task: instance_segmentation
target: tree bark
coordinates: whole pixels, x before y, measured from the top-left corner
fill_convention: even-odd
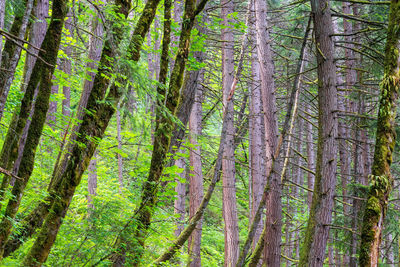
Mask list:
[[[189,177],[189,196],[190,200],[189,217],[192,218],[200,206],[204,194],[201,155],[201,150],[199,145],[198,138],[201,134],[202,130],[202,108],[203,90],[200,84],[202,79],[200,76],[199,87],[196,93],[195,100],[190,117],[189,124],[189,140],[192,146],[190,150],[190,165],[192,166]],[[188,266],[193,267],[201,266],[201,254],[200,250],[201,246],[202,224],[202,220],[200,220],[188,241],[189,254],[190,256]],[[200,75],[201,76],[205,75],[203,70]]]
[[[308,162],[307,166],[309,170],[315,171],[315,163],[314,142],[313,134],[314,132],[312,123],[308,122],[306,124],[306,128],[307,150],[307,156]],[[312,190],[314,189],[314,183],[315,179],[314,175],[310,172],[308,172],[307,177],[307,187]],[[305,112],[308,119],[310,122],[312,119],[311,115],[310,117],[311,111],[310,104],[306,102],[305,107]],[[307,196],[307,202],[309,210],[311,209],[311,208],[313,193],[312,191],[308,191]]]
[[[256,212],[261,200],[266,181],[266,168],[265,149],[262,148],[265,146],[265,137],[263,134],[264,120],[261,97],[261,91],[260,68],[256,47],[251,53],[251,60],[252,82],[250,86],[251,89],[250,94],[250,104],[249,135],[251,142],[249,154],[250,160],[250,176],[249,187],[251,191],[249,195],[251,199],[250,212],[250,223],[255,219]],[[255,234],[253,240],[253,250],[262,232],[263,226],[263,220],[260,220],[255,229]],[[254,27],[255,21],[255,17],[250,25],[250,33],[254,46],[256,43],[256,35]],[[254,3],[252,6],[252,12],[254,12]]]
[[[234,12],[234,5],[233,1],[227,0],[221,0],[221,16],[223,20],[223,27],[221,31],[223,44],[222,47],[222,80],[223,100],[224,112],[227,122],[227,128],[226,145],[224,148],[222,164],[223,200],[223,214],[224,224],[225,246],[225,257],[224,266],[234,266],[238,260],[239,252],[239,234],[236,201],[235,168],[234,145],[234,108],[233,101],[228,101],[232,85],[234,77],[234,39],[232,26],[234,22],[233,18],[228,15]]]
[[[184,180],[186,175],[186,169],[185,162],[184,158],[180,158],[175,161],[175,165],[179,168],[184,170],[182,172],[178,174],[180,178],[174,179],[177,183],[175,190],[177,194],[176,198],[174,202],[174,214],[176,214],[180,217],[177,218],[177,227],[175,231],[175,236],[177,237],[181,234],[184,229],[185,209],[185,201],[186,187],[186,183],[184,182],[179,181],[180,179]]]
[[[121,127],[120,109],[121,107],[120,101],[117,106],[116,112],[117,132],[117,136],[118,150],[121,151],[122,151],[122,146]],[[124,186],[123,175],[123,160],[122,156],[118,151],[117,155],[118,165],[118,176],[119,188],[119,192],[121,195]]]
[[[266,152],[266,161],[267,171],[272,168],[272,163],[278,140],[278,126],[276,106],[274,78],[274,68],[270,43],[269,30],[267,19],[267,10],[266,1],[262,0],[255,0],[256,30],[257,28],[257,48],[260,65],[261,75],[261,87],[264,117]],[[269,266],[280,266],[281,244],[282,211],[281,196],[281,183],[279,175],[280,171],[271,173],[270,182],[270,191],[267,198],[266,206],[267,212],[265,226],[266,224],[266,232],[264,256],[264,262]],[[276,170],[279,170],[279,161],[275,162]]]
[[[97,187],[97,156],[98,154],[96,150],[89,164],[88,169],[88,193],[89,193],[87,198],[88,200],[88,209],[92,211],[95,207],[93,201],[93,197],[97,195],[96,191]]]
[[[0,29],[4,29],[5,9],[6,0],[0,0]],[[0,34],[0,67],[1,65],[1,52],[3,48],[3,36],[4,35]]]
[[[336,178],[337,137],[338,125],[336,113],[337,107],[336,72],[336,67],[334,61],[334,49],[332,37],[333,32],[333,28],[330,10],[330,3],[326,0],[317,1],[311,0],[312,11],[313,15],[318,67],[318,100],[319,110],[318,123],[319,127],[318,132],[318,144],[315,183],[311,208],[304,241],[300,257],[300,262],[299,266],[322,266],[325,258],[326,246],[329,235],[329,231],[332,218],[332,212],[334,201]]]
[[[0,69],[4,70],[8,70],[12,72],[16,71],[11,69],[11,63],[12,57],[16,54],[16,50],[18,47],[14,40],[7,38],[4,44],[4,48],[1,52],[1,64]],[[22,27],[25,14],[18,12],[14,18],[12,26],[10,30],[10,34],[18,37]],[[0,98],[4,94],[6,82],[10,74],[8,71],[0,71]],[[26,10],[27,6],[28,0],[24,0],[21,8]]]
[[[361,266],[378,266],[379,252],[382,235],[383,222],[386,214],[388,199],[393,183],[393,178],[390,171],[390,167],[392,162],[392,154],[394,149],[396,136],[395,129],[396,105],[399,89],[399,59],[400,38],[399,34],[400,14],[400,2],[396,0],[392,0],[390,7],[388,26],[387,38],[385,50],[384,75],[381,85],[381,97],[379,107],[375,149],[371,175],[370,176],[370,185],[363,219],[359,262]]]
[[[64,54],[65,52],[66,57],[61,59],[61,68],[64,73],[68,76],[72,75],[71,74],[71,63],[72,51],[72,47],[70,43],[67,43],[63,48]],[[64,97],[62,101],[62,113],[64,117],[69,117],[71,112],[70,111],[71,92],[71,87],[68,85],[64,85],[62,89]],[[65,23],[65,29],[67,32],[66,36],[70,38],[74,38],[73,37],[72,13],[69,13],[68,17]],[[94,37],[89,37],[92,38]]]
[[[6,71],[1,71],[5,76],[4,83],[1,82],[3,81],[0,77],[0,121],[3,116],[5,106],[10,88],[14,79],[14,75],[19,61],[23,43],[21,41],[17,41],[19,42],[15,49],[13,54],[11,55],[9,60],[5,59],[3,62],[8,63],[5,69]],[[30,16],[33,8],[34,2],[33,0],[28,0],[26,3],[26,7],[25,12],[22,19],[21,26],[17,35],[19,39],[24,40],[26,31],[27,31]]]

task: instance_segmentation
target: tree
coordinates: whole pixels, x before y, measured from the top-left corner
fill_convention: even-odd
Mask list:
[[[370,185],[364,215],[361,233],[361,241],[359,262],[361,266],[378,266],[380,245],[382,238],[383,223],[387,209],[387,203],[393,184],[393,178],[390,169],[396,137],[395,131],[396,103],[398,97],[399,85],[398,81],[399,77],[399,57],[398,50],[400,46],[399,31],[398,25],[400,22],[400,2],[392,0],[390,6],[388,30],[385,50],[384,71],[384,76],[381,85],[381,98],[379,104],[378,121],[376,133],[376,139],[374,156],[370,178]]]
[[[333,207],[336,181],[336,163],[337,145],[336,141],[338,128],[337,127],[337,117],[335,112],[337,108],[336,74],[334,60],[334,52],[332,36],[333,30],[329,1],[316,1],[312,0],[311,2],[317,53],[318,70],[318,144],[316,168],[314,191],[309,218],[300,257],[300,266],[322,266],[325,258],[325,251],[329,234],[330,225],[332,220],[332,211]]]
[[[231,89],[234,77],[234,39],[232,27],[234,23],[233,18],[228,16],[234,11],[234,6],[233,1],[227,1],[223,0],[221,3],[221,14],[224,26],[221,31],[223,43],[222,52],[222,66],[223,100],[224,112],[227,122],[227,136],[226,145],[224,148],[222,164],[223,198],[223,212],[225,236],[225,261],[224,266],[232,266],[236,264],[239,254],[239,234],[236,203],[235,168],[234,145],[234,108],[233,101],[228,101],[228,98],[232,98]]]

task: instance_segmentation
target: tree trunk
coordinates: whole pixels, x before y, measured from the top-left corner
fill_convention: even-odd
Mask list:
[[[0,254],[2,257],[5,247],[5,245],[10,234],[14,218],[18,210],[20,202],[22,198],[25,187],[30,177],[34,167],[35,155],[36,149],[40,139],[45,121],[47,111],[49,107],[49,102],[51,87],[51,79],[56,61],[60,43],[64,19],[68,10],[66,2],[61,0],[53,2],[53,7],[52,18],[41,48],[47,53],[39,53],[49,65],[45,65],[40,61],[36,61],[32,76],[39,76],[40,81],[39,90],[32,119],[33,122],[29,128],[27,138],[22,157],[19,170],[17,176],[21,178],[16,180],[12,190],[12,197],[9,201],[5,212],[5,216],[0,224]],[[42,65],[35,73],[36,65]],[[23,108],[21,106],[20,117],[22,116]]]
[[[18,43],[12,55],[9,55],[10,59],[5,58],[4,63],[8,63],[5,69],[6,71],[1,71],[5,76],[4,83],[1,83],[2,80],[0,80],[0,121],[3,116],[5,106],[10,88],[14,79],[14,75],[19,61],[22,48],[23,44],[20,40]],[[34,1],[32,0],[28,0],[26,3],[26,7],[25,12],[23,16],[21,26],[17,35],[19,39],[24,40],[32,10],[33,9]]]
[[[306,124],[306,129],[307,151],[307,156],[308,162],[307,166],[309,170],[314,171],[315,171],[315,163],[314,142],[313,134],[314,132],[312,123],[308,122]],[[313,173],[309,172],[307,174],[307,187],[311,190],[315,189],[314,188],[314,182],[315,178]],[[306,103],[305,106],[305,111],[308,121],[312,121],[312,117],[310,116],[311,112],[310,103]],[[308,191],[307,194],[307,202],[309,210],[311,209],[311,208],[313,193],[312,191]]]
[[[33,16],[37,19],[33,24],[30,31],[29,36],[29,43],[37,47],[41,46],[47,30],[47,25],[46,18],[48,15],[49,8],[49,4],[48,0],[38,0],[32,11]],[[28,84],[34,66],[36,62],[37,56],[39,51],[30,45],[29,44],[28,49],[30,52],[26,54],[25,61],[23,77],[23,83],[21,87],[21,91],[25,92],[26,86],[24,86]],[[13,167],[13,173],[18,173],[19,168],[22,157],[25,144],[31,122],[31,120],[27,120],[26,124],[23,130],[18,146],[18,155]],[[38,86],[35,90],[33,99],[36,99],[39,90]],[[34,106],[33,104],[29,113],[31,117],[32,113],[33,115]],[[11,185],[14,185],[15,179],[11,177]],[[18,112],[17,108],[13,112]],[[10,166],[6,168],[11,168],[11,164]],[[5,186],[9,186],[5,184],[2,187]]]
[[[0,29],[4,29],[4,24],[5,12],[5,8],[6,0],[0,0]],[[0,67],[1,65],[1,52],[3,48],[3,36],[4,35],[0,34]]]
[[[55,101],[50,101],[46,119],[47,123],[52,130],[55,130],[56,122],[57,104],[57,100],[53,100]],[[54,74],[51,81],[56,81],[54,82],[56,83],[52,82],[51,91],[51,95],[57,95],[59,92],[59,84]],[[57,66],[56,66],[59,72],[63,72],[60,59],[57,59]]]
[[[254,220],[256,212],[261,200],[266,181],[265,150],[263,148],[265,145],[265,138],[263,134],[264,121],[261,96],[260,66],[258,60],[257,50],[255,48],[252,52],[251,62],[252,80],[253,80],[250,86],[250,104],[249,135],[251,142],[249,154],[250,160],[250,175],[249,188],[251,188],[251,193],[248,195],[251,201],[250,210],[250,223]],[[252,247],[254,248],[263,230],[263,220],[260,220],[256,227]],[[255,45],[256,41],[256,36],[254,27],[255,19],[250,25],[251,37]],[[252,8],[254,12],[254,4]]]
[[[49,9],[49,0],[38,0],[32,12],[34,17],[37,17],[31,28],[29,36],[29,42],[36,47],[40,47],[46,34],[47,26],[46,18],[48,17]],[[23,78],[24,83],[22,91],[25,91],[26,86],[24,86],[28,84],[34,66],[37,59],[37,56],[39,51],[31,46],[28,46],[30,53],[26,55],[25,62]]]
[[[64,73],[69,76],[71,75],[71,66],[72,48],[71,44],[67,43],[65,47],[63,47],[63,50],[66,56],[66,58],[62,58],[61,61],[61,68]],[[70,111],[71,89],[69,85],[67,86],[63,86],[62,90],[63,92],[64,97],[62,101],[62,113],[64,117],[69,117],[70,115]],[[65,29],[67,32],[66,36],[70,38],[73,38],[73,34],[72,15],[70,12],[65,23]],[[88,38],[92,38],[94,37],[90,37]]]
[[[122,146],[121,127],[121,120],[120,111],[121,105],[122,104],[118,103],[116,111],[117,132],[117,136],[118,150],[121,151],[122,151]],[[119,153],[117,153],[118,167],[118,174],[119,188],[119,192],[121,195],[124,186],[123,175],[123,159],[121,154]]]
[[[177,228],[175,231],[175,236],[177,237],[180,235],[184,228],[185,210],[185,201],[186,187],[186,183],[184,182],[179,181],[179,179],[180,179],[184,180],[186,175],[186,169],[185,162],[184,158],[180,158],[175,161],[175,165],[179,168],[184,170],[179,174],[179,177],[177,180],[176,178],[177,185],[175,189],[175,190],[177,194],[176,198],[174,202],[174,214],[180,215],[177,219]]]
[[[278,124],[276,110],[276,106],[274,78],[274,67],[272,57],[272,52],[270,44],[269,29],[267,19],[267,10],[266,1],[262,0],[255,0],[255,8],[257,35],[257,43],[258,57],[260,62],[261,78],[261,87],[264,117],[266,152],[266,161],[267,171],[272,168],[272,162],[277,145],[278,137]],[[265,225],[266,227],[266,233],[264,255],[264,262],[269,266],[280,266],[281,244],[282,211],[281,196],[281,183],[279,175],[280,171],[271,174],[270,180],[270,191],[267,198],[266,206],[267,212]],[[279,170],[279,162],[276,162],[276,170]]]
[[[14,40],[7,38],[4,45],[4,49],[1,52],[1,64],[0,69],[5,70],[10,70],[8,71],[0,71],[0,102],[1,100],[1,96],[5,93],[6,87],[6,83],[9,77],[14,75],[14,71],[11,67],[11,63],[13,55],[19,55],[16,51],[18,47]],[[17,12],[10,30],[10,34],[14,35],[19,37],[23,23],[24,18],[28,20],[29,16],[25,18],[25,14],[21,12]],[[24,0],[21,9],[27,10],[27,6],[28,0]],[[1,113],[0,120],[4,109],[4,106],[0,109]],[[30,1],[32,5],[32,3],[34,2]]]
[[[98,153],[97,150],[96,150],[89,164],[88,169],[88,196],[87,198],[88,202],[88,206],[89,212],[95,208],[93,201],[93,197],[97,195],[96,191],[97,189],[97,157]]]
[[[202,130],[202,110],[203,90],[200,84],[203,77],[200,77],[199,86],[196,93],[195,100],[190,117],[189,124],[189,140],[192,146],[190,150],[190,163],[191,167],[189,182],[189,194],[190,200],[189,217],[191,218],[194,216],[200,205],[204,195],[201,155],[201,150],[198,142],[198,138],[201,134]],[[201,246],[202,224],[202,220],[200,220],[188,241],[188,245],[190,258],[188,266],[195,267],[201,266],[201,254],[200,250]],[[204,70],[200,75],[200,76],[204,75]]]
[[[236,201],[235,168],[234,145],[234,108],[233,101],[227,101],[230,96],[230,91],[234,77],[234,38],[231,26],[234,22],[233,18],[228,15],[234,12],[234,5],[233,1],[227,0],[221,0],[221,14],[224,26],[221,31],[223,43],[222,52],[222,79],[223,99],[224,113],[227,118],[227,136],[226,145],[224,148],[222,164],[223,198],[223,210],[225,245],[225,259],[224,266],[234,266],[238,260],[239,252],[239,234]]]
[[[333,32],[333,28],[330,10],[330,3],[326,0],[311,0],[317,53],[318,70],[318,98],[319,110],[318,123],[319,127],[318,132],[318,145],[316,169],[315,182],[313,198],[304,241],[300,257],[300,262],[299,266],[322,266],[325,258],[326,246],[329,235],[329,231],[332,218],[332,212],[334,200],[336,180],[337,134],[337,118],[336,114],[337,106],[336,73],[336,67],[334,61],[334,49],[332,37]]]
[[[381,96],[377,124],[376,141],[372,171],[370,178],[370,188],[368,193],[367,202],[365,209],[361,235],[361,242],[359,262],[361,266],[378,266],[380,244],[382,237],[382,230],[387,208],[388,199],[393,185],[393,178],[390,171],[390,167],[392,162],[392,154],[394,149],[396,136],[395,129],[396,105],[399,89],[399,56],[398,49],[400,48],[399,31],[398,26],[400,23],[400,3],[396,0],[391,0],[387,37],[385,50],[384,75],[381,85]]]

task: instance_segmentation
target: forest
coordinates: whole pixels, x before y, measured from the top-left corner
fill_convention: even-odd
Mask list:
[[[400,266],[400,160],[396,136],[399,131],[396,112],[400,86],[400,0],[45,0],[0,0],[0,247],[0,266],[269,266],[348,266],[353,267]]]

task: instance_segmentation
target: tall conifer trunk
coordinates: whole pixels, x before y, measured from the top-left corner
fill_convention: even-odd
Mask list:
[[[232,85],[234,77],[234,53],[233,18],[228,16],[234,12],[234,3],[230,0],[221,0],[221,15],[223,20],[222,37],[223,42],[222,55],[222,82],[224,114],[227,118],[227,136],[226,145],[224,148],[222,166],[223,198],[223,211],[225,242],[225,261],[224,266],[234,266],[238,260],[239,252],[239,232],[237,218],[236,196],[235,173],[234,140],[234,108],[233,101],[228,101]]]
[[[337,107],[336,72],[336,67],[334,61],[334,47],[332,38],[333,28],[330,10],[330,4],[328,0],[311,0],[312,12],[314,23],[314,28],[318,69],[318,104],[319,108],[318,123],[319,127],[318,132],[318,144],[315,183],[311,208],[300,258],[300,262],[299,266],[322,266],[325,258],[326,248],[332,216],[332,212],[334,201],[336,179],[337,137],[338,125],[336,113]]]
[[[272,163],[278,140],[278,125],[276,105],[274,76],[274,66],[272,56],[271,41],[269,35],[269,30],[267,18],[267,1],[263,0],[255,0],[256,29],[258,58],[260,63],[261,79],[261,88],[264,117],[266,161],[267,171],[272,168]],[[279,171],[271,174],[269,183],[270,189],[267,199],[266,206],[267,211],[265,225],[266,234],[264,252],[264,262],[269,266],[280,266],[281,244],[282,210],[281,195],[281,184]],[[279,162],[275,162],[276,166],[273,170],[279,170]]]

